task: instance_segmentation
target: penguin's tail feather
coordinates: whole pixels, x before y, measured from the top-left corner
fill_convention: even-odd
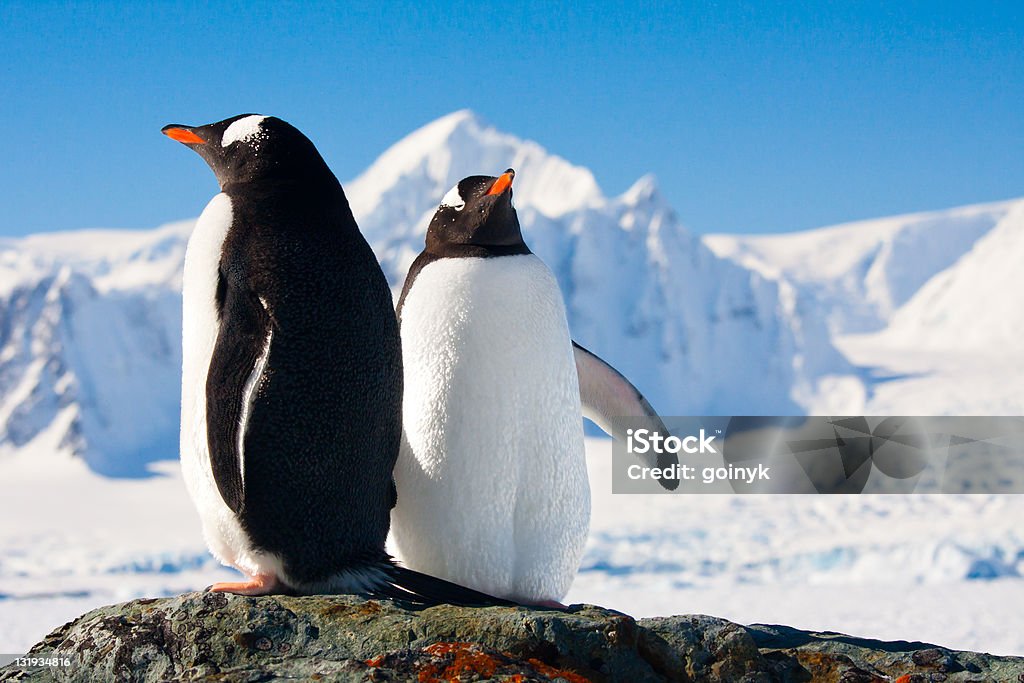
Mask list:
[[[362,594],[373,599],[389,599],[413,607],[426,607],[444,604],[468,607],[517,606],[519,603],[500,598],[435,577],[390,563],[386,568],[382,569],[383,578]]]

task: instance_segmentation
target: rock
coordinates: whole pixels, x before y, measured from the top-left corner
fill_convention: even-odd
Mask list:
[[[762,657],[749,633],[742,627],[726,620],[702,615],[660,617],[641,620],[642,626],[659,636],[668,644],[670,650],[679,660],[680,667],[685,669],[688,678],[695,681],[743,681],[747,683],[758,683],[771,681],[772,666]]]
[[[1024,658],[995,656],[979,653],[955,651],[920,642],[890,642],[854,637],[837,633],[812,633],[784,626],[758,625],[745,627],[764,657],[771,659],[796,661],[811,674],[813,681],[848,683],[925,683],[933,681],[970,681],[980,683],[1014,683],[1024,675]]]
[[[743,626],[709,616],[680,616],[635,620],[621,613],[579,604],[564,612],[521,608],[472,609],[443,606],[413,612],[389,602],[368,601],[349,596],[273,597],[250,598],[212,593],[191,593],[171,598],[137,600],[94,610],[53,632],[31,650],[30,656],[67,658],[71,665],[40,668],[9,666],[0,670],[0,681],[194,681],[257,682],[293,680],[370,681],[593,681],[680,681],[698,683],[758,683],[811,681],[850,683],[941,681],[1016,681],[1024,671],[1024,659],[960,652],[920,643],[887,643],[828,633],[815,634],[780,626]]]

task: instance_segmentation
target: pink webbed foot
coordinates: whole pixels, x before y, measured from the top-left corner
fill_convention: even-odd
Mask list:
[[[534,606],[552,609],[561,610],[563,611],[568,609],[568,606],[557,601],[553,600],[546,600],[535,603]]]
[[[249,581],[239,582],[223,582],[214,584],[206,590],[213,592],[223,592],[249,596],[259,596],[280,593],[284,588],[275,575],[259,575],[252,577]]]

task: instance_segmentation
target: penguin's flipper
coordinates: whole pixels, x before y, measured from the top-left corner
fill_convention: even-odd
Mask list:
[[[387,599],[412,607],[426,607],[445,604],[468,607],[518,606],[518,603],[494,596],[400,566],[393,565],[384,571],[387,576],[386,582],[367,592],[365,596],[376,599]]]
[[[632,383],[613,367],[577,343],[572,341],[573,351],[579,382],[580,394],[584,416],[618,441],[627,439],[622,426],[612,419],[616,417],[628,417],[644,423],[644,427],[667,436],[670,432],[652,406]],[[679,463],[678,455],[666,453],[659,454],[649,453],[644,460],[645,465],[664,469]],[[668,490],[675,490],[679,484],[678,479],[660,478],[659,483]]]
[[[207,435],[212,473],[223,500],[232,511],[238,515],[244,504],[244,439],[247,419],[257,392],[269,352],[272,335],[271,318],[257,295],[244,287],[234,286],[221,271],[218,289],[221,323],[211,360],[206,384]]]

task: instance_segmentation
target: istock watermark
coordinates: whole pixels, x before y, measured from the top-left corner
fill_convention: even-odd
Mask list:
[[[668,453],[677,454],[681,452],[690,453],[717,453],[712,443],[716,436],[708,436],[703,428],[699,431],[699,436],[692,435],[681,438],[671,434],[663,435],[658,431],[644,428],[634,429],[626,429],[627,439],[627,450],[632,454],[661,453]]]
[[[838,416],[780,417],[708,416],[700,417],[662,417],[663,425],[646,418],[617,420],[616,432],[626,437],[613,443],[613,493],[804,493],[809,494],[912,493],[1024,493],[1024,417],[894,417]]]

